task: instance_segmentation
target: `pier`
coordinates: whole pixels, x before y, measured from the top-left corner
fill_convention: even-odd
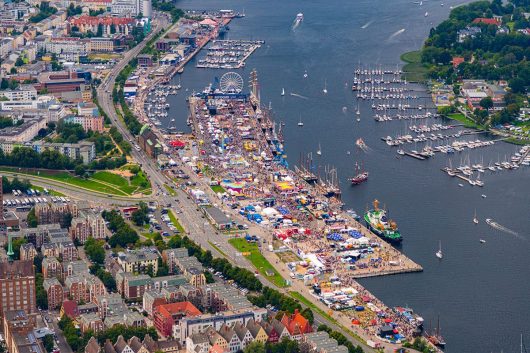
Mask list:
[[[258,40],[213,40],[211,46],[207,49],[208,53],[204,59],[200,59],[196,65],[197,68],[224,69],[237,69],[245,66],[245,62],[250,55],[264,44],[264,41]]]

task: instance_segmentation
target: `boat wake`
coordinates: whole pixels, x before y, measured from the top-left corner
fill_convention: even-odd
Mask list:
[[[504,226],[503,226],[496,222],[491,219],[487,218],[485,222],[493,228],[512,235],[516,236],[517,238],[524,239],[519,233],[512,230]]]
[[[370,151],[370,149],[366,144],[362,138],[358,138],[355,143],[358,148],[362,150],[362,151],[366,153]]]
[[[373,23],[375,21],[371,20],[373,21],[370,21],[365,24],[360,28],[365,29]]]
[[[391,35],[388,39],[389,40],[390,40],[403,33],[404,31],[405,33],[405,29],[401,29],[397,31]]]
[[[295,93],[291,92],[290,95],[296,97],[307,100],[309,99],[308,97]]]

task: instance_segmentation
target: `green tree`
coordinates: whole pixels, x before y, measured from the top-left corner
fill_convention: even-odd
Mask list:
[[[79,176],[85,176],[85,175],[87,171],[86,166],[82,164],[80,164],[76,166],[74,170],[75,174]]]
[[[50,334],[46,335],[42,338],[42,339],[44,347],[48,353],[50,353],[53,351],[54,345],[54,336]]]
[[[480,100],[479,105],[484,109],[488,110],[492,108],[493,108],[493,102],[492,98],[488,96]]]
[[[86,241],[84,245],[85,252],[89,258],[92,262],[100,265],[104,263],[105,259],[105,251],[103,247],[104,243],[103,241],[99,241],[91,237],[89,237]]]
[[[36,299],[36,303],[38,308],[44,309],[48,309],[48,302],[47,293],[44,289],[43,284],[44,279],[42,273],[37,273],[35,277]]]
[[[139,208],[132,213],[131,215],[131,219],[135,225],[140,226],[142,226],[149,221],[148,216],[148,208],[146,203],[144,202],[140,202],[139,204]]]
[[[245,349],[242,351],[245,353],[267,353],[265,347],[265,346],[263,343],[255,341],[249,343]]]

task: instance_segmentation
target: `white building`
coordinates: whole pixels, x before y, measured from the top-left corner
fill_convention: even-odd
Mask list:
[[[179,323],[173,326],[173,338],[180,339],[182,343],[191,335],[204,332],[208,327],[212,327],[217,331],[219,331],[223,325],[227,325],[232,326],[237,323],[240,323],[244,325],[251,319],[255,321],[264,321],[267,315],[267,310],[262,308],[254,308],[250,309],[245,309],[241,310],[220,312],[216,314],[207,314],[191,317],[185,317],[180,320]]]
[[[11,101],[29,101],[33,100],[37,98],[37,90],[31,85],[21,85],[14,90],[7,90],[2,92],[4,97]]]
[[[114,16],[118,16],[122,17],[126,16],[135,17],[141,13],[143,17],[148,17],[149,19],[152,15],[152,4],[151,0],[113,0],[111,7],[111,14]]]

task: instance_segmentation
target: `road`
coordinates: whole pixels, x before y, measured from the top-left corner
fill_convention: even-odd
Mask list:
[[[253,269],[252,265],[244,256],[238,256],[234,248],[227,242],[228,237],[216,231],[209,223],[205,226],[205,220],[197,205],[181,190],[177,190],[177,196],[169,196],[163,185],[167,183],[172,185],[173,181],[161,172],[152,159],[143,152],[133,149],[131,155],[136,162],[140,164],[152,183],[153,194],[151,199],[158,202],[162,207],[171,204],[173,209],[177,206],[181,212],[178,216],[179,220],[189,236],[204,248],[210,250],[215,257],[222,256],[212,244],[216,245],[228,257],[230,261],[243,268]],[[164,28],[168,26],[168,22],[163,18],[157,17],[153,23],[153,32],[136,47],[126,53],[122,60],[114,67],[99,87],[97,91],[99,103],[101,107],[109,117],[111,121],[118,129],[125,139],[135,142],[135,137],[131,134],[123,122],[118,118],[111,94],[117,76],[120,72],[145,46],[147,42],[159,28]],[[316,322],[324,323],[336,330],[351,338],[341,327],[327,320],[314,311]],[[249,233],[260,235],[264,239],[270,240],[270,234],[266,234],[263,229],[255,226],[250,226]],[[208,192],[212,200],[217,200],[212,190],[208,186],[200,188],[204,191]],[[366,352],[376,352],[357,340],[353,340],[355,344],[361,345]],[[270,286],[275,286],[260,275],[259,277],[263,284]],[[200,184],[204,184],[197,176],[192,174],[191,178]],[[308,292],[303,288],[295,288],[302,293]],[[318,301],[311,297],[307,297],[317,305]],[[286,278],[284,268],[281,274]],[[228,213],[233,210],[222,210]],[[283,289],[279,289],[283,292],[288,293]]]

